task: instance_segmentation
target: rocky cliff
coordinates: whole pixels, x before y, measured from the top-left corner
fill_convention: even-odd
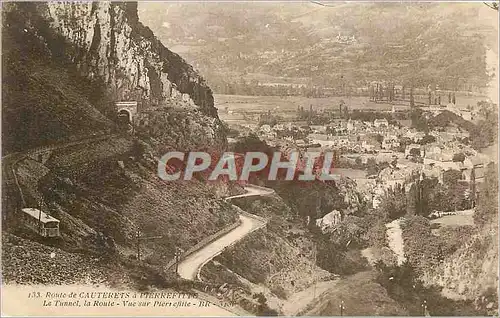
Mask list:
[[[157,131],[151,136],[155,144],[164,146],[154,150],[160,152],[167,148],[176,148],[182,150],[225,147],[226,141],[223,126],[217,115],[212,92],[201,76],[178,55],[168,50],[138,19],[136,2],[81,2],[77,3],[42,2],[38,3],[11,3],[4,6],[3,52],[4,74],[3,81],[4,119],[4,144],[10,149],[20,150],[30,147],[57,142],[70,136],[89,135],[98,131],[110,131],[117,116],[116,101],[137,101],[139,114],[133,120],[143,132]],[[179,133],[178,129],[182,129],[185,142],[181,145],[175,144],[176,139],[171,136]],[[166,122],[166,118],[183,123],[172,127]],[[205,135],[202,141],[189,142]]]
[[[81,71],[91,76],[102,76],[117,100],[126,100],[130,99],[140,101],[144,107],[168,104],[169,100],[182,100],[198,106],[204,113],[213,117],[217,117],[217,112],[213,105],[213,98],[211,90],[197,72],[178,55],[167,49],[154,35],[151,30],[139,22],[137,12],[137,3],[131,2],[102,2],[72,3],[50,2],[42,5],[40,12],[49,19],[51,26],[77,47],[70,54],[71,58]]]

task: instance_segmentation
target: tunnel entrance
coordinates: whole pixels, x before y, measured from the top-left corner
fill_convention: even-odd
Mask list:
[[[121,109],[118,113],[119,122],[121,123],[130,124],[131,122],[132,115],[131,114],[127,109]]]

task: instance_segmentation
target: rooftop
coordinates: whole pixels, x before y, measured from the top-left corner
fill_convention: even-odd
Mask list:
[[[40,209],[32,208],[26,208],[22,209],[23,212],[37,219],[41,219],[39,220],[43,223],[52,222],[60,222],[59,220],[53,217],[48,215],[44,212],[39,210]]]

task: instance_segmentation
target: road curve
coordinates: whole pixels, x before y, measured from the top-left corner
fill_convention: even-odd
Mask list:
[[[223,236],[213,241],[197,251],[186,257],[186,258],[179,262],[178,269],[178,273],[182,278],[192,280],[196,279],[198,274],[199,270],[204,265],[220,253],[227,247],[233,244],[255,230],[265,225],[265,222],[258,218],[254,218],[248,215],[240,214],[239,216],[241,223],[240,225]],[[245,187],[246,193],[225,198],[226,201],[236,198],[254,196],[270,195],[275,192],[273,190],[256,186],[250,185]]]
[[[251,185],[246,185],[244,188],[247,192],[243,194],[231,196],[225,198],[226,201],[237,198],[253,196],[259,196],[270,195],[274,193],[274,190],[271,189],[249,184]]]

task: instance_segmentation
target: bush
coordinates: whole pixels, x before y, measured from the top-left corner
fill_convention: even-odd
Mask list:
[[[430,135],[429,136],[428,134],[424,136],[419,142],[420,145],[423,145],[436,142],[436,138],[434,136]]]
[[[259,304],[257,308],[257,312],[256,315],[259,316],[278,316],[278,312],[273,309],[270,308],[267,304],[267,299],[264,295],[263,293],[253,294],[253,298],[257,300]]]
[[[288,295],[284,288],[282,286],[278,286],[276,287],[272,287],[270,290],[273,294],[282,299],[287,299]]]
[[[444,227],[439,230],[439,234],[442,239],[443,245],[443,251],[446,257],[452,254],[466,243],[477,231],[474,226],[466,225],[468,226],[462,226],[450,228],[451,227]]]
[[[387,245],[386,227],[384,221],[382,220],[376,220],[369,228],[364,236],[364,238],[368,245],[376,247],[382,247]]]
[[[324,241],[317,244],[317,265],[322,268],[332,273],[342,275],[351,275],[366,270],[368,267],[368,262],[361,254],[360,250],[354,249],[349,251],[346,246],[337,244],[330,242]]]
[[[420,157],[420,149],[416,148],[412,148],[412,150],[411,148],[409,154],[415,157]]]
[[[420,216],[415,216],[406,219],[402,224],[404,247],[404,251],[411,265],[415,267],[418,272],[421,273],[438,265],[444,258],[443,243],[442,238],[431,235],[431,229],[429,220]]]
[[[466,158],[465,154],[460,152],[461,153],[457,153],[453,155],[453,162],[462,162],[462,163],[464,162]]]

